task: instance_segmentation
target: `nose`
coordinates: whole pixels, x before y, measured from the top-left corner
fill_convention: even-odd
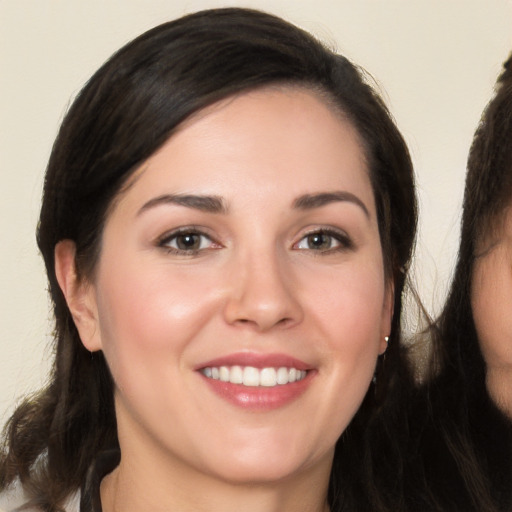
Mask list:
[[[289,266],[275,255],[264,257],[260,254],[250,257],[242,258],[233,274],[227,278],[231,280],[230,293],[225,305],[225,320],[232,325],[246,325],[260,332],[264,332],[276,327],[290,327],[301,322],[303,318],[303,311],[298,295],[299,290],[298,283],[294,280]]]

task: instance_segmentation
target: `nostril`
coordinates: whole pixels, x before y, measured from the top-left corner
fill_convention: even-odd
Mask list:
[[[258,330],[265,331],[273,327],[287,328],[301,321],[302,315],[301,305],[293,293],[288,293],[288,290],[273,280],[262,282],[261,278],[257,283],[253,280],[248,280],[241,289],[231,292],[225,303],[223,313],[228,324],[246,328],[250,326]]]
[[[252,325],[259,330],[263,328],[264,331],[268,326],[264,327],[265,322],[261,320],[260,321],[256,320],[252,320],[248,318],[240,318],[235,320],[234,324],[242,325],[247,326]],[[274,322],[269,322],[269,326],[278,327],[276,326],[285,327],[293,323],[293,319],[289,317],[285,317]]]

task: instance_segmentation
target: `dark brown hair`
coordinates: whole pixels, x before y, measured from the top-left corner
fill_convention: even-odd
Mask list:
[[[471,290],[475,261],[486,249],[485,244],[498,232],[506,212],[512,201],[512,59],[508,59],[497,82],[494,96],[484,111],[474,136],[469,155],[465,188],[459,252],[454,276],[446,303],[432,330],[432,358],[429,371],[429,377],[420,390],[412,416],[415,432],[419,437],[415,451],[420,457],[414,460],[415,469],[423,468],[425,482],[423,502],[428,510],[441,510],[510,511],[512,507],[512,425],[491,400],[486,387],[486,369],[473,319],[471,303]]]
[[[330,491],[331,510],[378,509],[378,490],[363,478],[372,454],[367,451],[366,460],[361,447],[374,430],[385,437],[392,427],[371,427],[377,412],[374,395],[382,395],[391,408],[407,374],[400,341],[401,295],[416,230],[416,202],[412,167],[407,148],[384,104],[365,79],[364,73],[342,56],[329,50],[306,32],[272,15],[245,9],[220,9],[199,12],[154,28],[121,49],[94,74],[73,103],[62,124],[48,163],[37,240],[46,265],[55,316],[55,363],[49,386],[17,408],[6,430],[7,448],[0,462],[0,488],[4,488],[17,476],[37,504],[45,510],[56,510],[66,495],[80,486],[86,471],[98,452],[117,445],[116,422],[113,401],[113,383],[101,352],[92,355],[84,348],[56,280],[54,269],[54,245],[67,238],[76,242],[76,262],[79,274],[90,277],[100,254],[102,229],[111,204],[133,170],[154,153],[183,121],[206,106],[237,93],[274,84],[299,86],[319,91],[348,118],[358,132],[364,144],[375,199],[386,270],[395,285],[395,313],[386,361],[379,363],[379,389],[372,386],[356,420],[338,446]]]

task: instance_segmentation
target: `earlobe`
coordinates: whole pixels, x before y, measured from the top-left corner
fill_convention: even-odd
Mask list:
[[[76,326],[83,344],[91,352],[101,350],[101,340],[99,334],[97,308],[93,286],[84,279],[79,277],[76,270],[75,254],[76,250],[75,243],[71,240],[63,240],[56,244],[54,253],[55,259],[55,271],[58,283],[63,294]]]

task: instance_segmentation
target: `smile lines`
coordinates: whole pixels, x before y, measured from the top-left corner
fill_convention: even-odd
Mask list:
[[[302,380],[306,377],[308,371],[282,367],[278,368],[270,367],[260,369],[249,366],[244,367],[240,366],[222,366],[218,367],[206,367],[200,370],[205,377],[215,380],[252,387],[256,387],[260,386],[267,387],[273,387],[279,385],[283,385]]]

